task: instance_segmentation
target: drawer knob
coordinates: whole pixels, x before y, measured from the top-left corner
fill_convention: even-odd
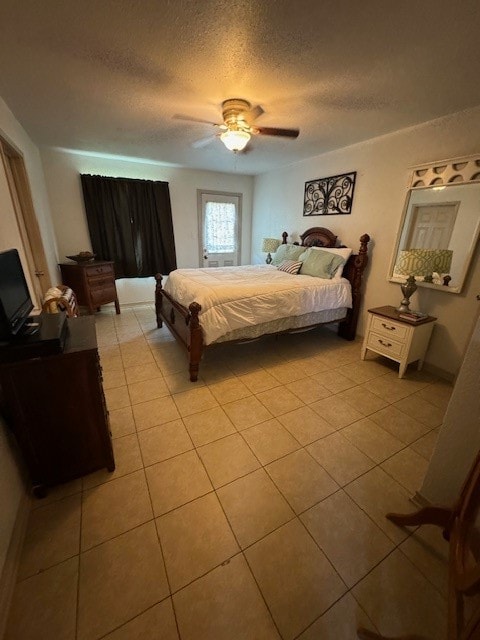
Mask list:
[[[382,345],[386,347],[392,347],[392,344],[387,342],[382,341],[384,340],[378,339],[378,342]]]
[[[384,323],[382,323],[382,326],[386,329],[390,331],[395,331],[396,329],[396,327],[394,326],[390,326]]]

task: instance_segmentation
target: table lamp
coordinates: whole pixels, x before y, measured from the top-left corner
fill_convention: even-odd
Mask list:
[[[275,253],[280,245],[282,243],[278,239],[274,238],[263,238],[261,251],[264,253],[267,253],[266,264],[270,264],[272,261],[271,253]]]
[[[410,298],[417,289],[415,276],[419,276],[430,277],[431,282],[433,270],[433,255],[434,251],[426,249],[411,249],[400,251],[394,270],[395,274],[403,275],[407,275],[408,277],[405,283],[400,286],[404,297],[396,311],[403,312],[410,312],[409,306]]]

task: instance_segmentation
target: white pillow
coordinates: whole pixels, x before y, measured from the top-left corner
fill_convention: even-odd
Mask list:
[[[353,251],[351,248],[338,248],[316,247],[310,247],[313,249],[319,249],[328,252],[334,253],[340,256],[345,260],[344,264],[340,265],[333,276],[333,279],[338,279],[342,277],[343,270],[346,263],[350,256],[352,255]]]

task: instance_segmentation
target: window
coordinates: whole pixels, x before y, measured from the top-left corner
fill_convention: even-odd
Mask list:
[[[217,192],[204,191],[198,190],[198,205],[200,256],[200,266],[206,267],[229,266],[238,265],[240,261],[241,199],[241,194],[233,194]]]
[[[207,201],[205,205],[205,247],[209,253],[232,253],[236,251],[236,208],[234,204],[225,202],[224,203]]]
[[[168,183],[157,181],[82,175],[81,178],[88,224],[93,250],[98,260],[114,260],[116,278],[153,276],[157,273],[167,274],[176,267],[176,260],[172,218]]]

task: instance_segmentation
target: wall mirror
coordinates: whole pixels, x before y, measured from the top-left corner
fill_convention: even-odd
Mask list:
[[[460,293],[470,266],[480,231],[480,156],[423,165],[414,170],[410,188],[407,194],[405,206],[389,273],[390,281],[402,283],[410,276],[414,276],[418,285],[453,293]]]

